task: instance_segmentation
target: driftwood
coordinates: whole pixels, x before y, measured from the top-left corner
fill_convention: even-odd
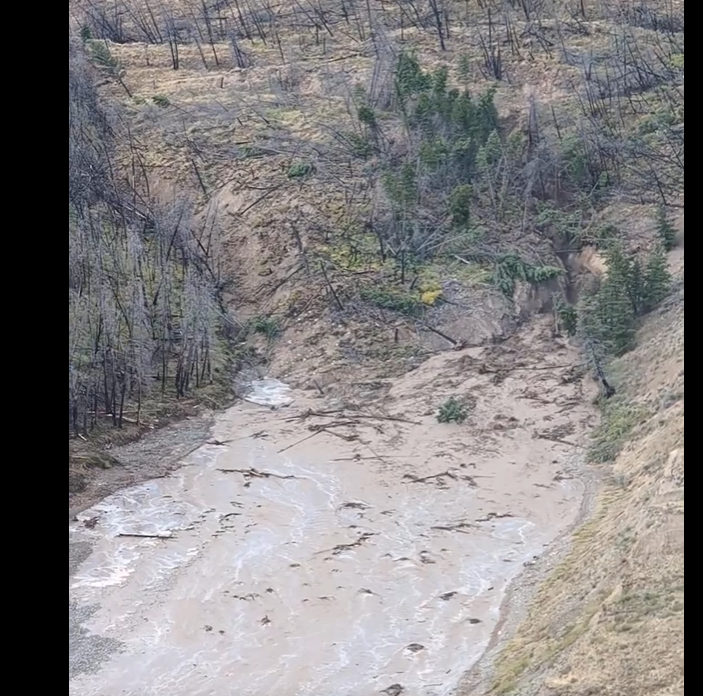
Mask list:
[[[270,472],[266,472],[260,471],[254,468],[244,469],[227,469],[219,468],[218,471],[224,473],[238,473],[243,475],[246,480],[257,478],[266,479],[271,478],[284,479],[295,479],[296,477],[292,475],[283,475]]]
[[[453,338],[448,335],[440,330],[420,320],[415,320],[419,325],[442,338],[453,345],[455,347],[459,346],[464,347],[463,342]]]
[[[327,430],[331,428],[342,427],[346,427],[357,426],[359,425],[358,421],[352,420],[341,420],[326,424],[315,424],[308,426],[308,430],[312,432],[317,432]]]
[[[282,453],[287,451],[300,444],[318,435],[320,431],[318,431],[311,434],[305,437],[298,441],[279,450],[278,453]]]
[[[465,522],[461,522],[453,525],[445,525],[435,526],[431,527],[432,530],[441,531],[454,532],[469,533],[468,530],[477,528],[474,524]]]
[[[496,513],[492,512],[482,518],[477,519],[476,522],[479,523],[489,522],[498,519],[505,519],[515,517],[510,513]]]
[[[573,366],[570,365],[512,365],[508,366],[490,365],[486,363],[482,363],[478,370],[479,374],[494,374],[507,373],[515,371],[533,371],[552,370],[565,369]]]
[[[443,472],[423,477],[418,477],[411,474],[404,474],[403,479],[411,483],[426,483],[433,480],[441,483],[441,479],[445,478],[445,477],[455,481],[460,481],[460,480],[468,482],[471,487],[478,487],[474,477],[467,475],[458,475],[448,470]]]
[[[382,455],[366,456],[357,455],[350,457],[338,458],[331,460],[334,462],[361,461],[374,460],[382,460],[385,458],[420,458],[419,455],[391,455],[386,454]]]
[[[547,433],[542,433],[535,431],[534,435],[537,439],[541,439],[551,441],[560,444],[567,445],[573,447],[580,448],[582,445],[556,437],[552,436]]]
[[[326,418],[343,416],[347,418],[377,420],[404,423],[415,425],[421,425],[421,423],[401,417],[376,414],[359,413],[355,412],[351,415],[344,414],[348,409],[343,409],[328,411],[314,411],[308,408],[308,410],[296,416],[286,419],[288,421],[299,420],[304,420],[310,417]]]
[[[358,548],[364,544],[364,543],[369,539],[376,535],[372,533],[364,533],[356,541],[346,544],[341,544],[336,546],[332,549],[331,553],[336,556],[341,554],[346,551]]]
[[[365,510],[371,507],[365,503],[359,502],[347,502],[338,507],[340,510],[344,509]]]
[[[306,441],[323,432],[333,435],[349,442],[359,439],[357,435],[346,435],[332,431],[332,428],[339,427],[348,427],[358,425],[358,422],[354,421],[340,421],[335,423],[312,425],[307,428],[312,431],[312,434],[305,437],[298,441],[279,450],[280,454]]]
[[[120,533],[116,536],[123,538],[136,538],[157,539],[161,539],[165,540],[174,538],[173,534],[169,532],[165,533],[159,534],[135,533]]]

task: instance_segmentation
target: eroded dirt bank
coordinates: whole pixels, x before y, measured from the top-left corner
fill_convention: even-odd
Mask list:
[[[685,692],[685,344],[683,250],[671,256],[672,268],[679,280],[670,298],[641,328],[637,349],[612,363],[609,369],[620,391],[609,403],[593,439],[596,444],[619,442],[620,453],[600,467],[603,483],[593,515],[574,535],[568,552],[535,594],[521,582],[530,602],[511,612],[508,629],[503,634],[511,640],[497,647],[468,678],[462,696],[474,696],[485,693],[524,696],[574,696],[647,694],[653,696],[682,696]]]
[[[69,528],[69,546],[77,558],[69,578],[72,632],[70,693],[77,695],[262,696],[298,696],[396,694],[436,696],[450,694],[490,641],[508,584],[529,564],[537,563],[548,545],[570,527],[578,513],[584,488],[579,480],[582,447],[595,416],[576,370],[577,357],[539,324],[504,344],[441,354],[395,382],[382,405],[331,404],[294,391],[291,406],[275,410],[243,402],[218,417],[210,443],[195,451],[173,475],[126,489],[83,512]],[[436,407],[451,395],[473,403],[470,419],[462,425],[438,425]]]

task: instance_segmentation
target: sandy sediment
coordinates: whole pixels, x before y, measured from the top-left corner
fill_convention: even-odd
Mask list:
[[[577,359],[570,349],[536,330],[506,344],[437,355],[395,382],[381,405],[328,405],[293,390],[293,404],[279,409],[243,402],[218,417],[209,443],[192,453],[174,474],[123,490],[80,514],[70,528],[69,543],[89,543],[92,552],[72,573],[69,583],[74,610],[86,607],[79,629],[116,650],[93,664],[77,655],[78,674],[70,683],[71,694],[202,696],[230,693],[234,685],[239,696],[343,694],[365,696],[402,687],[409,696],[451,695],[492,641],[509,585],[526,568],[537,568],[550,545],[575,524],[586,491],[580,476],[580,453],[594,416],[574,367]],[[467,405],[469,417],[463,424],[437,424],[436,408],[452,395]],[[86,651],[91,641],[82,640],[75,649]]]

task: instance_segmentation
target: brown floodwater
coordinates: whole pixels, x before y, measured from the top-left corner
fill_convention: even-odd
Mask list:
[[[120,641],[123,647],[95,672],[70,680],[70,694],[78,696],[370,696],[398,684],[406,696],[448,696],[485,650],[497,623],[508,583],[574,520],[583,491],[578,481],[556,475],[574,453],[570,448],[527,436],[534,419],[544,417],[531,406],[523,413],[507,387],[495,391],[495,404],[528,422],[524,429],[500,430],[496,436],[459,431],[457,426],[439,426],[433,418],[417,415],[416,424],[362,422],[356,440],[320,433],[314,437],[302,422],[290,420],[297,406],[273,411],[265,404],[292,397],[283,386],[269,381],[251,395],[258,404],[241,403],[220,417],[214,434],[224,445],[207,444],[192,454],[175,474],[118,492],[83,513],[69,528],[69,541],[88,541],[94,550],[69,580],[70,598],[80,605],[100,605],[85,627],[91,633]],[[395,397],[412,401],[413,384],[400,384]],[[445,474],[422,482],[415,479],[436,473]],[[96,518],[99,522],[91,529],[81,522]]]

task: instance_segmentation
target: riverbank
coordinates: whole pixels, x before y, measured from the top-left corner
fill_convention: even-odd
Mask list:
[[[636,350],[610,365],[620,393],[606,408],[601,425],[594,434],[595,454],[607,453],[598,466],[603,483],[592,514],[574,533],[550,572],[541,574],[536,584],[528,573],[516,591],[532,597],[526,612],[524,602],[507,606],[509,620],[501,640],[482,662],[484,669],[474,672],[467,684],[466,696],[485,693],[526,696],[648,693],[659,696],[684,696],[685,559],[684,300],[683,277],[683,249],[671,256],[672,269],[678,280],[675,292],[641,329]]]

